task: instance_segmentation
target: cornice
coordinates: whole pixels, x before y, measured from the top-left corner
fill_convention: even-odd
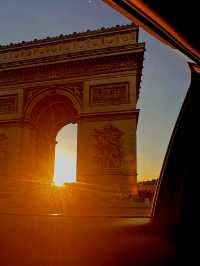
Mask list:
[[[66,62],[85,60],[98,58],[111,56],[116,55],[128,55],[140,53],[144,53],[145,46],[144,43],[136,43],[132,44],[124,45],[114,47],[104,48],[98,48],[100,49],[82,51],[74,52],[67,54],[63,54],[52,56],[38,58],[34,58],[21,61],[16,61],[10,62],[0,63],[0,72],[3,71],[14,69],[30,68],[30,67],[43,65],[56,64]]]
[[[136,122],[138,119],[139,113],[139,109],[135,109],[133,110],[128,110],[108,112],[101,112],[87,113],[83,114],[85,113],[80,114],[80,120],[95,121],[98,119],[99,120],[119,120],[124,119],[125,116],[127,120],[128,119],[136,118]]]
[[[48,42],[42,41],[38,44],[31,45],[25,44],[18,47],[12,48],[9,45],[9,49],[0,49],[0,68],[9,67],[9,64],[15,64],[19,63],[22,65],[28,65],[40,61],[51,61],[57,59],[64,58],[64,60],[73,56],[78,57],[82,54],[86,53],[87,56],[90,56],[90,53],[94,52],[95,53],[100,50],[104,51],[106,48],[109,50],[113,48],[117,49],[117,47],[124,46],[133,45],[138,43],[137,37],[136,26],[128,25],[110,30],[100,31],[91,32],[89,35],[85,33],[77,36],[61,39],[58,38],[57,40]]]
[[[10,86],[19,84],[23,85],[38,82],[55,81],[70,78],[74,78],[97,75],[131,71],[137,75],[137,97],[138,99],[143,60],[143,56],[145,48],[144,43],[138,43],[138,27],[132,24],[131,25],[119,26],[81,33],[72,34],[64,36],[49,38],[27,42],[23,42],[19,44],[5,46],[0,48],[0,87]]]
[[[133,23],[125,25],[116,25],[112,27],[103,27],[93,30],[88,29],[87,31],[81,32],[75,32],[68,34],[60,34],[59,36],[55,36],[51,37],[47,36],[46,38],[40,39],[36,39],[29,41],[24,41],[17,43],[11,43],[4,45],[0,45],[0,52],[2,51],[15,50],[23,48],[38,46],[46,44],[58,43],[60,42],[72,40],[77,39],[87,38],[92,36],[93,37],[102,35],[111,34],[118,32],[129,31],[133,31],[133,30],[137,32],[139,30],[137,25]]]
[[[140,57],[143,58],[143,52],[138,54],[127,54],[115,55],[106,57],[92,58],[88,58],[84,60],[73,60],[68,62],[64,62],[55,64],[39,65],[28,68],[14,69],[10,70],[0,71],[0,86],[7,86],[5,85],[32,83],[41,81],[45,81],[58,80],[75,77],[81,77],[99,74],[114,73],[122,71],[136,71],[140,67],[139,65]]]

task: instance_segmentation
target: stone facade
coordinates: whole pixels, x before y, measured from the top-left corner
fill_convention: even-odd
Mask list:
[[[0,173],[1,177],[35,180],[43,182],[52,182],[55,147],[55,138],[58,131],[65,125],[69,123],[78,123],[77,181],[92,184],[113,188],[130,190],[136,194],[136,131],[139,112],[136,108],[139,93],[144,47],[144,43],[138,43],[138,27],[134,25],[127,25],[70,35],[1,47],[0,52],[0,164],[1,168]]]

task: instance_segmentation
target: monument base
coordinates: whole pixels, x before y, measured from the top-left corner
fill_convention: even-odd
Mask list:
[[[134,195],[129,191],[125,189],[123,190],[115,188],[97,185],[96,184],[78,183],[71,184],[65,184],[64,198],[65,204],[63,204],[64,210],[65,215],[73,215],[77,216],[81,215],[88,216],[138,216],[146,212],[146,207],[143,200],[140,199],[136,194]]]
[[[140,198],[126,191],[122,191],[115,189],[109,189],[106,187],[92,184],[82,183],[78,183],[66,184],[61,187],[57,187],[53,184],[47,183],[31,182],[15,180],[2,182],[0,192],[0,210],[1,214],[41,215],[53,215],[76,216],[145,216],[149,211],[149,206]]]

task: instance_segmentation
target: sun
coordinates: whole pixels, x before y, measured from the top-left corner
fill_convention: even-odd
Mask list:
[[[65,126],[57,133],[56,140],[57,143],[55,149],[55,155],[54,174],[53,181],[54,185],[58,186],[62,186],[66,183],[71,183],[76,182],[76,168],[77,146],[77,124],[69,124]]]
[[[53,183],[57,186],[61,186],[65,184],[66,183],[71,183],[75,182],[76,170],[76,162],[73,155],[65,152],[60,149],[57,149],[56,152],[55,163],[54,174]]]

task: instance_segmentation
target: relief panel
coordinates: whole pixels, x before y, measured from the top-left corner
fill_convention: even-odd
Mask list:
[[[23,89],[20,88],[16,89],[10,89],[4,90],[6,89],[0,90],[0,121],[4,120],[2,121],[13,119],[18,119],[21,117],[23,108]]]
[[[120,169],[122,164],[123,156],[122,151],[123,139],[123,135],[124,133],[119,129],[115,127],[110,123],[109,123],[102,128],[95,128],[94,131],[94,136],[93,134],[95,146],[94,147],[94,160],[96,161],[97,167],[98,168],[102,170]]]
[[[0,95],[0,114],[13,114],[17,113],[18,103],[18,96],[19,95],[15,94],[10,95],[12,94],[8,95]]]
[[[111,105],[128,104],[129,102],[129,86],[128,82],[123,82],[125,83],[104,84],[102,85],[90,86],[89,90],[90,90],[89,94],[90,100],[89,98],[89,103],[91,106],[106,105]]]

